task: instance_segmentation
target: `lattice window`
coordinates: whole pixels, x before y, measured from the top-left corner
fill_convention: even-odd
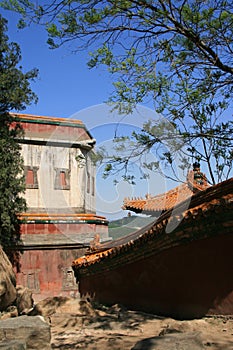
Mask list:
[[[70,290],[77,289],[78,287],[76,283],[76,282],[75,278],[74,273],[71,267],[67,268],[64,268],[63,273],[63,290]]]
[[[36,270],[28,270],[23,272],[24,278],[24,285],[30,289],[33,293],[40,293],[40,288],[38,275],[38,271]]]
[[[70,171],[69,169],[57,168],[54,170],[56,171],[54,187],[57,190],[70,190]]]
[[[25,178],[26,186],[27,189],[38,189],[38,181],[37,172],[39,168],[38,167],[30,166],[25,166],[24,169]]]

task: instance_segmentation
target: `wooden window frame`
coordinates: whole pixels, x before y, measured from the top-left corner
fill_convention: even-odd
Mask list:
[[[57,190],[70,190],[70,170],[65,168],[55,168],[55,172],[56,172],[55,176],[54,189]],[[66,183],[64,186],[61,182],[61,173],[64,173],[65,175],[65,179]]]
[[[74,273],[71,266],[67,268],[63,268],[63,273],[62,286],[62,290],[74,290],[78,289],[78,288]]]
[[[30,269],[23,272],[24,280],[24,285],[32,291],[33,293],[38,294],[40,293],[39,273],[40,271],[36,269],[30,270]]]
[[[39,188],[38,181],[37,170],[38,172],[39,167],[33,166],[24,166],[24,173],[25,179],[26,189],[37,189]],[[33,182],[34,183],[28,184],[26,180],[27,180],[27,177],[28,171],[32,171],[33,173]]]

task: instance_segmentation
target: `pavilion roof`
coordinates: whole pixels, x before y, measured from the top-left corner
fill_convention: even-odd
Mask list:
[[[165,211],[170,209],[179,203],[191,197],[192,195],[209,187],[205,175],[198,170],[191,170],[188,174],[186,182],[164,193],[153,196],[148,195],[144,198],[125,198],[122,209],[133,211],[137,213],[142,212],[146,214],[150,214],[154,216],[158,216]]]

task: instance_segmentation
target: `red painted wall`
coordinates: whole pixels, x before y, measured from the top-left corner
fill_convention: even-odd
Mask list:
[[[95,234],[96,233],[103,233],[107,235],[108,233],[108,226],[103,224],[104,225],[99,225],[88,223],[82,223],[84,224],[76,223],[24,223],[26,224],[21,224],[21,235],[28,234],[61,234],[59,233],[66,234],[91,233]]]
[[[101,267],[96,267],[96,273],[89,276],[80,276],[79,289],[82,296],[88,295],[101,303],[108,304],[120,303],[130,308],[167,316],[178,318],[190,318],[201,317],[207,314],[233,314],[233,256],[232,252],[233,242],[233,234],[223,236],[210,238],[197,241],[181,246],[172,248],[152,257],[146,259],[142,259],[136,263],[126,264],[108,272],[102,274],[97,272]],[[101,263],[107,264],[107,260]]]
[[[34,301],[38,301],[48,297],[62,295],[76,297],[79,295],[78,290],[78,286],[75,281],[71,267],[72,261],[76,258],[84,254],[86,249],[82,248],[71,248],[69,249],[58,249],[48,250],[50,249],[24,251],[21,257],[20,264],[21,262],[21,268],[19,273],[17,273],[17,284],[23,285],[29,287],[33,292],[33,297]]]
[[[17,283],[27,287],[33,290],[33,295],[35,302],[49,296],[64,295],[69,295],[76,296],[78,294],[78,286],[76,283],[71,265],[74,260],[81,256],[86,252],[87,248],[80,248],[86,243],[92,239],[96,233],[100,234],[103,240],[106,240],[108,236],[108,223],[102,224],[80,222],[70,223],[46,223],[42,221],[39,223],[27,223],[21,224],[21,238],[24,243],[24,250],[20,262],[21,266],[20,273],[17,273]],[[64,284],[68,283],[72,273],[73,279],[73,283],[66,288]],[[67,247],[72,243],[72,247]],[[63,245],[60,249],[58,245]],[[40,249],[36,248],[40,245]],[[66,221],[64,216],[63,221]]]
[[[51,135],[55,140],[59,136],[61,136],[63,140],[64,139],[75,139],[80,141],[82,140],[86,140],[90,139],[90,137],[87,133],[85,129],[81,127],[74,127],[70,126],[47,124],[33,123],[29,123],[21,120],[21,124],[25,132],[25,135],[31,137],[48,138],[49,141]]]

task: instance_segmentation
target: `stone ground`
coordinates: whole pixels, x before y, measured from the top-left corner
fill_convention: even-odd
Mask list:
[[[95,350],[99,349],[124,350],[196,350],[204,349],[213,350],[233,350],[233,317],[208,317],[201,319],[179,321],[169,318],[163,318],[148,314],[127,310],[117,305],[108,308],[104,307],[94,308],[88,303],[84,302],[81,306],[77,307],[77,302],[73,301],[68,302],[52,311],[47,312],[46,317],[51,326],[52,340],[52,349],[72,349]]]

